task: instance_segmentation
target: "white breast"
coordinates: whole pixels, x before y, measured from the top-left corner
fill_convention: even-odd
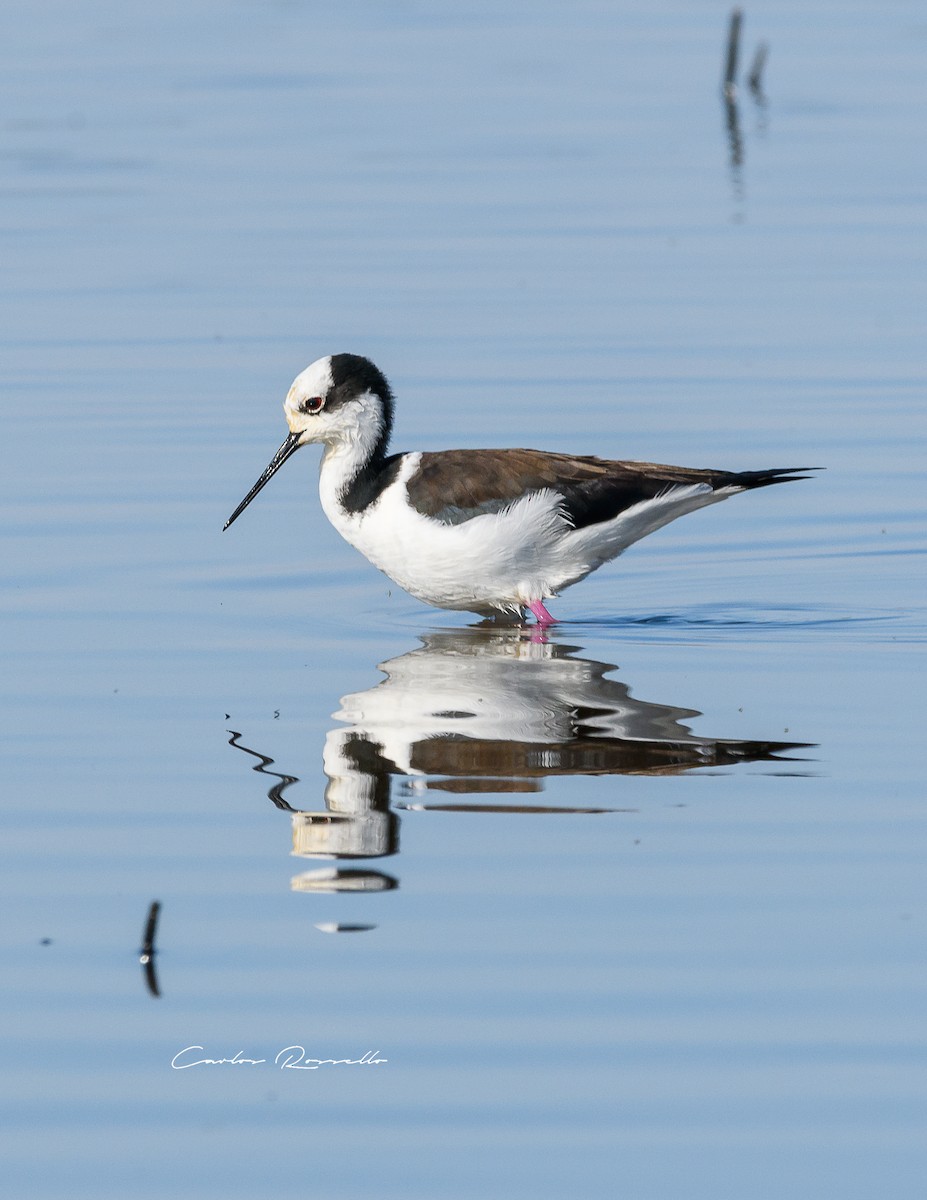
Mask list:
[[[488,513],[455,525],[447,525],[418,513],[409,503],[405,484],[418,468],[420,453],[405,455],[399,475],[371,507],[356,514],[346,512],[340,502],[343,475],[329,454],[323,460],[320,478],[320,495],[324,511],[340,534],[410,594],[437,607],[482,611],[502,608],[515,609],[555,592],[559,581],[552,576],[562,574],[551,561],[550,551],[570,530],[559,509],[557,496],[551,491],[536,492],[499,513]]]

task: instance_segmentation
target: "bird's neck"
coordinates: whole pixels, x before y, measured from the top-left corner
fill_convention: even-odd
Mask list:
[[[374,409],[342,435],[325,445],[320,470],[320,493],[324,509],[331,520],[335,511],[342,517],[358,513],[376,498],[388,480],[390,462],[394,460],[387,455],[389,429],[379,409]]]

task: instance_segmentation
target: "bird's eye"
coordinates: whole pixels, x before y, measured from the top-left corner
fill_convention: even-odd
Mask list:
[[[302,412],[308,414],[316,414],[321,411],[324,404],[324,399],[318,396],[308,398],[302,402],[299,407]]]

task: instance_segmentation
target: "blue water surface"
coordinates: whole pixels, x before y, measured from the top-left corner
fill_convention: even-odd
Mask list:
[[[719,89],[729,11],[725,3],[339,3],[8,1],[0,18],[0,272],[3,420],[0,730],[4,756],[0,1142],[10,1195],[89,1197],[524,1197],[921,1197],[925,1172],[927,836],[923,759],[925,647],[925,407],[927,20],[911,0],[778,2],[745,13],[739,91],[726,108]],[[327,526],[314,491],[315,450],[299,455],[227,534],[220,527],[285,434],[280,405],[291,380],[313,358],[345,350],[372,356],[398,393],[396,448],[514,445],[732,469],[823,466],[815,480],[749,494],[669,526],[550,605],[563,622],[545,638],[420,606],[368,565]],[[153,900],[161,904],[151,963],[138,958]],[[759,41],[770,46],[759,92],[744,81]],[[297,1045],[310,1069],[280,1068],[278,1054]]]

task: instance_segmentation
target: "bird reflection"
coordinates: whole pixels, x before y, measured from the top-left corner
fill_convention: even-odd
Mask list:
[[[423,637],[421,647],[380,666],[387,677],[370,690],[344,697],[337,718],[345,725],[328,733],[323,764],[336,796],[387,789],[390,776],[403,777],[403,792],[417,802],[398,802],[398,807],[464,807],[458,804],[425,803],[430,793],[465,795],[539,793],[548,777],[569,775],[674,774],[691,769],[770,759],[798,744],[707,738],[694,735],[684,721],[702,715],[696,711],[635,699],[626,684],[607,676],[615,665],[578,657],[579,647],[527,637],[522,628],[439,630]],[[551,806],[471,803],[465,807],[478,811],[590,811]]]
[[[627,685],[609,675],[614,665],[580,657],[580,648],[534,636],[522,627],[472,627],[424,634],[420,647],[380,665],[385,678],[370,689],[343,697],[336,719],[341,723],[328,733],[323,752],[325,810],[310,811],[294,807],[282,794],[298,778],[269,769],[274,760],[243,745],[237,732],[229,743],[259,761],[252,769],[275,780],[267,793],[275,805],[291,813],[294,855],[311,858],[372,859],[395,855],[399,846],[399,812],[412,809],[488,813],[611,813],[625,811],[614,806],[581,807],[525,801],[543,791],[547,779],[558,776],[671,775],[701,768],[723,768],[747,762],[795,762],[779,756],[803,743],[701,737],[686,724],[700,712],[634,698]],[[293,889],[305,892],[366,892],[390,890],[398,885],[392,876],[367,868],[311,870],[293,879]]]

